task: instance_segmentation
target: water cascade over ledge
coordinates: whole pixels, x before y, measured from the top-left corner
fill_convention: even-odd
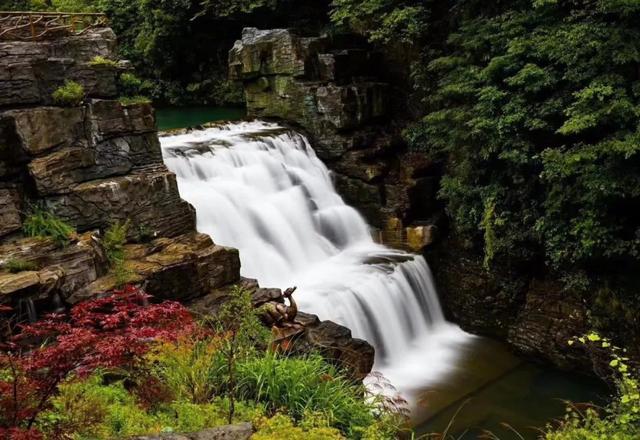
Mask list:
[[[212,236],[216,243],[239,248],[243,276],[257,279],[262,286],[284,288],[298,285],[296,297],[300,309],[341,324],[351,329],[354,336],[369,341],[376,349],[376,370],[381,372],[411,401],[413,391],[438,381],[455,369],[457,349],[471,337],[445,320],[427,263],[422,257],[387,248],[372,241],[369,226],[357,211],[344,203],[333,187],[329,171],[317,157],[304,136],[270,123],[255,121],[228,124],[189,133],[161,138],[164,160],[169,169],[176,173],[181,196],[195,207],[197,215],[197,229]]]

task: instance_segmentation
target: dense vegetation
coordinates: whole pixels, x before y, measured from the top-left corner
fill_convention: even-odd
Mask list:
[[[134,287],[126,287],[121,291],[73,306],[68,316],[53,314],[38,322],[18,327],[8,322],[15,336],[0,346],[0,438],[15,440],[33,440],[67,438],[107,439],[162,432],[191,432],[228,423],[247,421],[254,423],[257,439],[393,439],[403,421],[401,408],[391,399],[369,397],[362,384],[356,384],[337,368],[318,356],[288,358],[269,349],[268,333],[257,318],[248,293],[238,289],[217,315],[197,320],[186,308],[175,302],[150,303],[154,300]],[[11,309],[1,307],[0,316]]]
[[[640,14],[640,2],[612,0],[521,0],[498,2],[450,2],[446,4],[407,0],[401,2],[382,0],[335,0],[334,22],[362,32],[382,45],[396,34],[420,47],[421,53],[413,62],[414,93],[422,99],[419,120],[405,132],[413,149],[426,152],[446,166],[440,189],[456,237],[484,254],[485,267],[491,271],[506,267],[537,275],[549,274],[562,280],[569,289],[591,293],[599,289],[600,303],[607,307],[623,306],[612,315],[636,309],[638,296],[629,277],[640,262],[640,139],[638,128],[640,104],[640,42],[637,24]],[[638,318],[627,312],[627,326],[638,329]],[[611,291],[615,291],[620,298],[612,299]]]

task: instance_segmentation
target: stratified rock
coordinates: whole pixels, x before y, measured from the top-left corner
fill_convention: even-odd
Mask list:
[[[165,299],[188,300],[204,296],[222,287],[238,282],[240,278],[240,263],[238,250],[215,245],[208,235],[196,233],[189,233],[173,238],[160,238],[145,244],[130,244],[125,246],[125,269],[127,273],[127,282],[142,285],[147,292],[159,298]],[[74,303],[101,293],[113,290],[118,287],[118,281],[114,273],[109,273],[74,294],[69,301]]]
[[[0,117],[11,121],[20,147],[29,155],[36,156],[56,147],[71,146],[82,142],[86,136],[84,130],[84,109],[80,107],[72,108],[48,107],[39,107],[27,109],[12,110],[1,113]]]
[[[21,199],[18,191],[14,189],[0,189],[0,237],[16,231],[20,230],[22,225],[20,211],[21,213]]]
[[[69,79],[83,84],[87,97],[115,97],[117,92],[115,85],[117,69],[109,66],[93,65],[89,62],[97,55],[107,59],[116,59],[116,39],[112,30],[108,28],[92,29],[80,35],[41,41],[0,41],[0,107],[32,105],[38,104],[48,105],[53,103],[51,93]]]
[[[509,329],[507,341],[520,352],[537,359],[544,359],[563,369],[571,370],[580,368],[588,372],[591,366],[591,362],[585,359],[584,353],[571,347],[567,342],[571,338],[584,334],[591,329],[589,321],[589,311],[580,295],[567,292],[560,283],[548,282],[534,280],[530,285],[526,293],[526,301],[513,324]]]
[[[17,298],[44,299],[55,293],[64,298],[95,280],[106,270],[106,260],[101,248],[91,233],[81,235],[67,246],[60,246],[50,239],[44,238],[26,238],[13,242],[0,245],[0,292],[3,296],[0,302],[10,303]],[[34,270],[12,274],[2,267],[11,260],[26,262],[33,266]]]
[[[172,237],[195,230],[195,213],[191,205],[179,198],[175,175],[162,166],[147,168],[140,168],[128,175],[86,182],[70,187],[68,193],[49,197],[44,201],[51,212],[68,222],[80,231],[99,228],[104,230],[117,221],[124,222],[129,219],[133,224],[146,227],[158,236]]]
[[[304,38],[284,29],[262,30],[247,27],[229,54],[230,77],[243,83],[249,116],[261,118],[279,118],[304,128],[320,158],[335,172],[337,190],[351,205],[355,207],[376,227],[383,227],[388,216],[399,216],[404,220],[414,220],[411,199],[412,190],[425,171],[422,165],[428,162],[418,153],[405,154],[406,147],[399,134],[399,130],[388,121],[389,85],[374,76],[380,61],[378,54],[365,47],[335,47],[335,41],[324,36]],[[425,219],[435,213],[429,211]]]

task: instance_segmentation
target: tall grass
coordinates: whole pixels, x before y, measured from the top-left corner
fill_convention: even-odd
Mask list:
[[[42,237],[50,237],[58,244],[63,246],[68,244],[71,238],[75,233],[75,229],[58,217],[42,208],[38,207],[32,207],[31,212],[26,218],[23,223],[23,231],[25,235],[33,237],[37,236]]]
[[[341,430],[350,438],[359,438],[358,433],[375,423],[374,412],[375,408],[364,400],[365,391],[363,386],[352,383],[333,366],[317,355],[301,358],[284,357],[270,353],[262,357],[249,360],[238,364],[238,397],[242,400],[256,401],[265,404],[268,412],[273,413],[283,410],[296,420],[301,420],[306,413],[322,413],[327,416],[331,424]]]

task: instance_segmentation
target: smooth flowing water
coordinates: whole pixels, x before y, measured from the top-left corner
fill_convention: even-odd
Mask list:
[[[182,135],[161,138],[165,163],[177,176],[181,196],[196,207],[198,230],[209,234],[217,243],[239,248],[244,276],[258,279],[262,286],[283,288],[298,286],[296,296],[300,309],[347,326],[355,336],[369,341],[376,349],[376,368],[410,400],[412,393],[447,374],[455,363],[458,347],[473,338],[444,319],[428,265],[422,257],[387,248],[374,242],[369,227],[357,211],[344,203],[333,187],[330,174],[303,136],[265,122],[239,122]]]

